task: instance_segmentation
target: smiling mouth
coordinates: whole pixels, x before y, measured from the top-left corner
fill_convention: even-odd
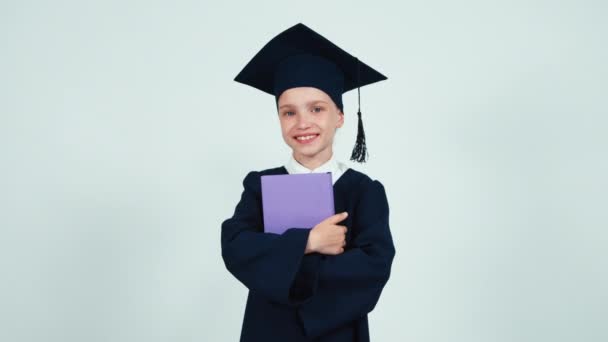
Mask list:
[[[295,140],[303,144],[311,143],[313,140],[314,142],[319,135],[320,134],[312,134],[308,135],[295,137]]]

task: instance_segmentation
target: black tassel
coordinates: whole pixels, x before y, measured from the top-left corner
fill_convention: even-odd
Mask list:
[[[365,135],[362,122],[361,116],[361,112],[359,110],[357,114],[358,116],[358,130],[357,134],[356,143],[351,155],[351,160],[361,163],[366,162],[367,157],[368,155],[366,146]]]
[[[350,160],[361,163],[366,162],[368,155],[365,138],[365,134],[364,130],[361,116],[360,95],[360,88],[359,65],[359,61],[357,58],[357,74],[358,96],[358,113],[357,111],[358,119],[358,128],[355,147],[353,149]]]

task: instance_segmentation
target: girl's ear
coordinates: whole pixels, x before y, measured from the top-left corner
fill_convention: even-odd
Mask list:
[[[344,113],[340,110],[338,111],[339,119],[337,124],[337,128],[339,128],[343,126],[344,122]]]

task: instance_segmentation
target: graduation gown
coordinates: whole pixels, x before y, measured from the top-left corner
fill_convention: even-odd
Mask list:
[[[221,242],[223,262],[230,273],[249,289],[240,338],[240,342],[275,341],[361,342],[369,341],[369,335],[367,314],[373,310],[389,277],[395,250],[389,226],[389,208],[385,191],[381,183],[350,167],[334,184],[334,201],[336,214],[347,210],[348,218],[338,224],[347,226],[345,251],[338,255],[325,255],[318,253],[304,254],[311,227],[292,227],[282,234],[264,233],[263,225],[260,176],[274,174],[288,174],[284,166],[271,169],[249,172],[243,180],[244,189],[232,217],[225,220],[221,226]]]

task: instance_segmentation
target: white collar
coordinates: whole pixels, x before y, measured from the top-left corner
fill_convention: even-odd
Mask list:
[[[333,154],[331,158],[326,162],[318,167],[312,170],[308,169],[297,161],[293,156],[291,153],[289,160],[285,165],[285,169],[287,170],[289,174],[308,173],[313,173],[332,172],[332,183],[333,185],[348,168],[348,166],[336,160]]]

